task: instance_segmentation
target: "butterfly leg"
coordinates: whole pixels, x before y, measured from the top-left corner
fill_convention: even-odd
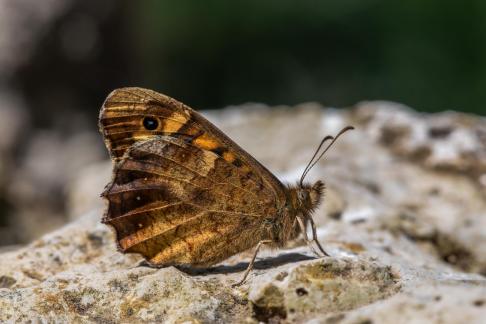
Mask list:
[[[316,226],[312,218],[310,216],[309,219],[311,224],[313,237],[312,240],[313,241],[315,242],[319,249],[323,254],[325,256],[330,256],[322,247],[317,239],[317,233]]]
[[[303,221],[301,217],[296,217],[304,237],[304,239],[306,243],[317,257],[321,257],[312,245],[312,241],[308,238],[307,232],[304,221]]]
[[[259,251],[259,250],[263,244],[269,244],[273,242],[272,240],[261,240],[257,245],[253,256],[241,280],[232,286],[238,286],[244,283],[247,277],[252,269],[253,268],[256,257]]]

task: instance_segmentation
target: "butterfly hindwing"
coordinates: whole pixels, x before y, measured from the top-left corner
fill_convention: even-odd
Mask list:
[[[113,180],[104,193],[109,202],[109,209],[103,221],[115,228],[119,247],[122,251],[139,253],[146,257],[148,261],[154,264],[212,264],[238,252],[233,250],[249,248],[261,239],[261,225],[265,218],[276,213],[275,205],[263,203],[255,192],[248,190],[248,183],[241,182],[238,168],[212,152],[169,136],[157,136],[152,139],[134,144],[116,166]],[[236,241],[242,241],[239,245],[231,244]]]

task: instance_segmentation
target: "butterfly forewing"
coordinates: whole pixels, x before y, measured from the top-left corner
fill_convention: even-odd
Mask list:
[[[169,97],[147,89],[137,88],[124,88],[113,91],[107,98],[100,112],[100,130],[103,135],[108,149],[114,161],[119,162],[126,150],[131,147],[134,143],[147,140],[156,136],[164,135],[185,140],[195,146],[212,152],[239,168],[243,181],[247,180],[259,184],[262,190],[268,190],[272,195],[261,195],[262,199],[272,198],[275,204],[282,208],[285,201],[285,195],[284,188],[278,179],[268,170],[202,116],[187,106]],[[143,125],[146,117],[156,118],[158,123],[157,129],[147,130]]]
[[[103,221],[115,227],[119,247],[122,251],[140,253],[152,264],[180,264],[207,265],[215,263],[253,246],[264,237],[264,221],[277,217],[278,210],[285,202],[285,188],[271,173],[200,115],[188,107],[170,98],[149,90],[137,88],[127,88],[114,91],[107,99],[100,114],[100,127],[111,155],[116,164],[112,182],[103,193],[110,205]],[[150,130],[144,128],[144,121],[147,117],[156,118],[158,128]]]

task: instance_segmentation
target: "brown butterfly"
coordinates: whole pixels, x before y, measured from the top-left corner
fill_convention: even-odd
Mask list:
[[[314,241],[322,255],[328,255],[317,240],[316,227],[311,216],[312,212],[319,204],[325,186],[320,180],[311,185],[303,182],[306,175],[340,135],[353,127],[346,127],[335,137],[328,136],[323,139],[296,186],[283,184],[266,168],[193,109],[169,97],[150,90],[139,88],[122,88],[114,91],[108,96],[101,109],[99,120],[99,127],[114,163],[113,178],[102,194],[108,201],[108,208],[102,222],[115,228],[118,248],[123,253],[140,253],[151,265],[164,266],[175,265],[208,266],[218,263],[233,255],[256,246],[253,257],[239,284],[244,282],[252,267],[258,251],[264,243],[278,248],[301,233],[310,247]],[[306,235],[309,224],[312,230],[312,240]],[[317,156],[326,141],[331,141],[319,156]]]

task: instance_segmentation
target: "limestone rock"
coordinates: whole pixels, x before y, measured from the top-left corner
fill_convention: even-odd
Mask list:
[[[10,174],[9,184],[5,190],[8,203],[17,213],[9,218],[15,218],[14,226],[20,241],[27,242],[64,224],[68,219],[64,213],[64,205],[68,205],[72,201],[59,198],[65,196],[66,187],[76,180],[81,171],[91,167],[106,156],[102,150],[101,142],[98,134],[85,131],[69,136],[62,136],[54,131],[36,131],[32,136],[32,140],[25,144],[23,161],[17,164],[13,170],[9,170]],[[89,190],[93,195],[100,196],[92,190],[100,191],[95,186]],[[87,209],[82,209],[78,212],[88,212],[94,206],[90,205]]]
[[[85,215],[23,248],[0,254],[0,322],[80,322],[255,323],[259,322],[362,323],[387,323],[430,322],[434,323],[480,322],[486,314],[486,211],[484,130],[486,123],[481,117],[451,113],[424,115],[402,106],[383,102],[367,102],[348,110],[324,109],[314,103],[272,110],[260,104],[209,112],[209,118],[283,180],[292,182],[297,180],[320,139],[348,124],[354,125],[356,130],[345,135],[309,175],[309,181],[324,179],[328,190],[321,208],[314,215],[320,240],[332,257],[316,259],[301,238],[290,243],[287,249],[262,251],[247,282],[241,287],[232,287],[246,267],[252,251],[241,253],[211,268],[149,268],[135,255],[123,255],[117,252],[112,231],[99,222],[103,212],[97,199],[102,181],[108,181],[107,164],[90,165],[71,182],[71,215],[84,211]]]

